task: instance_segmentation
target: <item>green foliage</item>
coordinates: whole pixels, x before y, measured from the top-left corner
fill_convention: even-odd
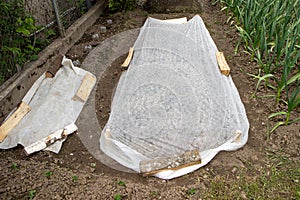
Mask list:
[[[188,195],[194,195],[196,193],[196,189],[194,188],[190,188],[187,192]]]
[[[18,169],[18,165],[16,163],[12,163],[12,169],[17,170]]]
[[[13,75],[20,70],[27,61],[35,60],[38,58],[37,54],[41,49],[40,47],[42,43],[45,47],[46,40],[39,40],[38,43],[36,38],[34,32],[39,28],[35,24],[35,20],[25,9],[24,4],[24,0],[3,0],[0,4],[0,66],[0,84],[9,78]]]
[[[50,178],[53,174],[53,172],[49,171],[45,172],[44,171],[44,175],[48,178]]]
[[[81,15],[82,14],[84,14],[85,13],[87,8],[86,4],[86,0],[78,0],[77,2],[79,5]]]
[[[112,12],[122,12],[120,11],[124,12],[130,10],[131,10],[135,7],[136,3],[136,0],[109,0],[109,5],[108,3],[109,11]]]
[[[77,175],[73,175],[72,177],[72,181],[75,182],[78,180],[78,176]]]
[[[114,200],[121,200],[122,198],[123,197],[119,194],[117,194],[114,196]]]
[[[29,199],[33,199],[34,198],[36,194],[36,190],[30,190],[28,195]]]
[[[149,193],[153,196],[157,196],[158,195],[158,191],[151,191],[151,193]]]
[[[118,181],[118,185],[123,186],[125,186],[125,182],[123,181]]]
[[[300,162],[294,161],[292,157],[279,151],[267,151],[266,152],[268,158],[264,160],[265,166],[260,168],[255,164],[249,161],[245,161],[245,167],[237,168],[235,175],[231,177],[226,174],[221,175],[209,174],[209,186],[205,189],[198,190],[199,196],[203,199],[260,199],[262,200],[267,199],[271,200],[276,199],[299,199],[300,183],[299,185],[300,177]],[[205,169],[203,169],[203,170],[205,174]]]
[[[284,102],[285,110],[273,114],[268,118],[272,119],[275,117],[282,116],[281,121],[277,122],[272,130],[273,131],[278,127],[282,125],[287,125],[300,120],[300,116],[291,119],[292,112],[299,108],[300,102],[300,0],[294,0],[289,1],[279,0],[268,0],[264,1],[252,0],[219,0],[223,6],[222,10],[226,10],[227,13],[231,12],[230,20],[235,20],[236,27],[239,32],[246,51],[260,65],[261,69],[257,77],[258,81],[255,93],[258,87],[263,81],[267,87],[272,88],[275,94],[274,96],[276,105],[280,102]],[[263,72],[261,76],[261,71]]]

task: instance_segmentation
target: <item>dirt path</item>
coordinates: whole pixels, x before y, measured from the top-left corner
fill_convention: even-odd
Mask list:
[[[300,139],[299,124],[294,124],[288,127],[281,127],[270,138],[267,133],[271,125],[267,118],[268,114],[274,103],[268,99],[250,98],[255,87],[255,82],[247,74],[256,74],[257,66],[240,48],[237,54],[233,54],[238,41],[238,35],[234,27],[226,23],[228,16],[221,12],[219,6],[212,6],[210,0],[204,0],[201,16],[204,21],[220,51],[224,51],[228,62],[232,69],[231,75],[239,91],[241,98],[245,105],[251,127],[249,133],[249,141],[243,149],[233,152],[221,152],[206,166],[194,172],[174,180],[166,181],[151,177],[144,178],[136,174],[124,173],[108,168],[92,157],[82,144],[78,136],[73,135],[67,139],[59,155],[47,152],[40,152],[28,157],[24,153],[21,147],[0,151],[0,199],[141,199],[248,199],[260,197],[264,199],[289,198],[297,198],[297,191],[300,199],[299,183]],[[82,62],[89,52],[85,47],[89,45],[95,47],[107,38],[120,32],[142,26],[147,16],[165,19],[186,16],[190,19],[196,13],[158,14],[149,14],[142,10],[138,9],[130,12],[102,16],[97,21],[85,34],[81,40],[68,52],[67,57]],[[117,82],[120,71],[118,67],[124,58],[120,58],[116,60],[106,72],[101,80],[106,87],[97,91],[98,102],[96,106],[96,110],[102,109],[98,119],[101,126],[105,125],[110,107],[109,97]],[[107,32],[101,32],[100,26],[107,26]],[[112,25],[107,24],[108,19],[112,20]],[[98,34],[98,38],[92,39],[94,34]]]

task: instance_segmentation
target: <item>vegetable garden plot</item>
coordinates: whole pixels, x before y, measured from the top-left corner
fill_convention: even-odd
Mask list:
[[[175,178],[195,170],[206,164],[221,150],[235,150],[243,146],[247,142],[249,125],[245,111],[237,90],[230,76],[226,76],[220,73],[216,57],[218,50],[212,39],[201,18],[198,15],[186,23],[176,23],[176,21],[166,21],[148,18],[141,30],[138,38],[134,46],[134,55],[127,71],[122,74],[113,98],[110,117],[102,132],[100,139],[100,147],[103,152],[121,164],[139,173],[156,176],[165,179]]]

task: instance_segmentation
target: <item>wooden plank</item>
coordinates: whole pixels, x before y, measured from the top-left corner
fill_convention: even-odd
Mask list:
[[[237,130],[235,138],[233,142],[238,143],[240,143],[242,138],[242,132],[238,131]]]
[[[126,66],[127,68],[130,63],[132,59],[133,55],[133,51],[134,51],[133,47],[130,47],[128,55],[126,59],[121,66],[122,67],[126,68]]]
[[[54,76],[54,74],[49,71],[46,71],[45,73],[45,77],[48,78],[53,78]]]
[[[217,52],[216,55],[217,60],[221,73],[227,76],[229,76],[230,72],[230,68],[226,60],[223,52]]]
[[[169,19],[163,21],[166,22],[173,24],[182,24],[187,23],[187,17],[183,17],[183,18]]]
[[[15,111],[0,127],[0,143],[4,140],[9,133],[22,119],[31,109],[31,107],[24,102],[22,101],[18,107]]]
[[[69,135],[74,132],[78,129],[76,125],[75,124],[71,124],[62,129],[60,129],[52,133],[48,136],[38,141],[37,141],[30,145],[24,148],[26,155],[30,155],[31,154],[39,151],[44,149],[52,144],[58,140],[60,140],[67,137]]]
[[[80,101],[85,102],[88,98],[93,88],[96,81],[96,78],[92,75],[89,73],[87,73],[83,79],[81,84],[77,92],[72,99],[76,101]]]
[[[150,176],[162,171],[169,170],[176,170],[198,164],[201,164],[201,160],[200,155],[198,150],[193,150],[191,151],[187,151],[181,155],[179,156],[170,157],[162,158],[156,158],[151,160],[141,161],[140,164],[140,172],[141,172],[143,176]]]

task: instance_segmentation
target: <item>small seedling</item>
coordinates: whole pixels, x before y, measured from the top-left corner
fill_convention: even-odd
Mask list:
[[[124,181],[120,181],[119,180],[118,185],[123,186],[125,186],[125,182]]]
[[[96,163],[90,163],[90,166],[94,168],[96,167]]]
[[[72,181],[76,182],[78,180],[78,176],[74,175],[73,177],[72,175]]]
[[[189,195],[194,195],[196,193],[196,189],[194,188],[189,189],[187,192]]]
[[[45,172],[44,171],[44,175],[48,178],[50,178],[53,174],[53,172],[49,171]]]
[[[18,165],[16,163],[12,163],[12,169],[17,170],[18,169]]]
[[[30,190],[28,195],[29,197],[29,199],[33,199],[35,197],[36,191],[37,190]]]
[[[116,194],[114,197],[115,200],[121,200],[122,198],[123,197],[119,194]]]
[[[151,191],[151,195],[155,196],[159,194],[158,193],[157,191]]]

